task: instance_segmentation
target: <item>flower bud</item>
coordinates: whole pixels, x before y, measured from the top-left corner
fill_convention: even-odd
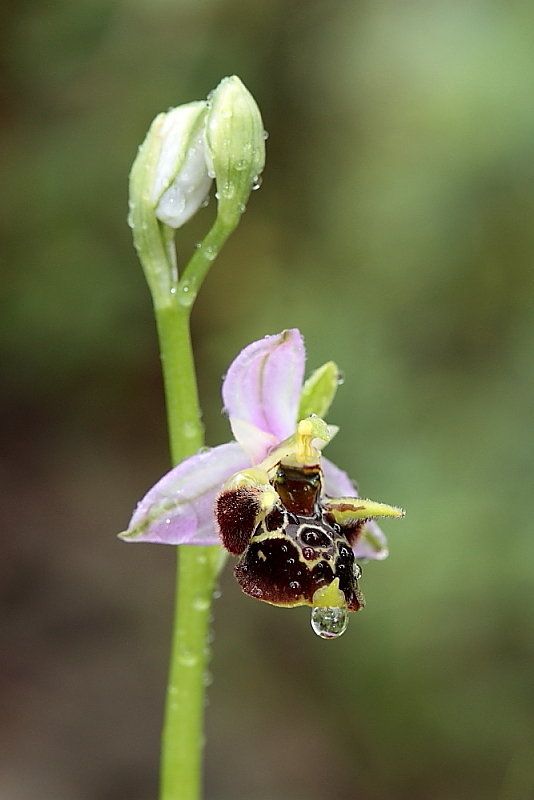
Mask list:
[[[195,102],[179,106],[162,115],[160,124],[156,130],[156,135],[162,144],[154,173],[150,199],[158,219],[173,228],[178,228],[188,221],[205,202],[210,190],[212,179],[209,175],[206,161],[205,120],[207,109],[207,102]]]
[[[207,157],[209,174],[215,177],[217,185],[218,215],[230,222],[237,222],[245,208],[251,189],[258,185],[265,162],[265,137],[261,116],[255,100],[237,76],[224,78],[208,99],[209,108],[206,120]]]

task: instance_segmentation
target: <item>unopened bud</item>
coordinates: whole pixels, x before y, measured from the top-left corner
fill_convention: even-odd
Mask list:
[[[259,184],[260,176],[265,164],[265,138],[262,120],[258,107],[253,97],[237,76],[224,78],[208,99],[209,108],[206,120],[207,157],[209,174],[215,177],[217,186],[218,215],[229,221],[238,220],[245,208],[251,190]]]
[[[179,106],[160,116],[162,121],[155,133],[162,143],[154,174],[150,197],[158,219],[173,228],[179,228],[192,217],[207,199],[213,179],[208,175],[204,124],[207,108],[206,102],[195,102]]]

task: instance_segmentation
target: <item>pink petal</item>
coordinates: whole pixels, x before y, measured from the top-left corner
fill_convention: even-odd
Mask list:
[[[229,416],[235,437],[246,451],[251,453],[255,462],[266,456],[266,451],[258,455],[258,442],[248,436],[246,427],[234,425],[234,420],[251,426],[273,436],[278,443],[294,433],[304,371],[305,353],[302,336],[296,328],[276,335],[267,336],[243,349],[230,366],[223,384],[222,391],[224,407]]]
[[[247,422],[234,418],[231,421],[232,430],[236,439],[246,451],[250,458],[253,464],[257,464],[263,461],[269,452],[277,447],[278,441],[274,435],[263,431]]]
[[[369,520],[365,525],[361,536],[353,547],[355,558],[359,560],[383,560],[389,555],[389,551],[387,547],[387,540],[384,534],[378,525],[374,520]]]
[[[388,556],[387,539],[378,524],[373,520],[368,520],[358,541],[354,544],[353,549],[356,559],[363,560],[383,560]],[[324,477],[325,494],[331,497],[359,497],[358,490],[345,472],[323,457],[322,462]]]
[[[322,461],[322,465],[324,477],[324,490],[326,495],[330,497],[358,497],[359,495],[354,483],[351,480],[347,474],[323,456]]]
[[[231,442],[197,454],[180,463],[156,483],[139,503],[133,515],[127,530],[119,536],[127,541],[173,544],[213,545],[220,543],[215,527],[213,506],[216,494],[230,476],[250,465],[250,459],[238,443]]]

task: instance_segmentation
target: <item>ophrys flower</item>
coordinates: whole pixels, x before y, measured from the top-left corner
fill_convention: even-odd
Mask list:
[[[386,540],[373,518],[381,516],[401,517],[402,510],[360,498],[348,475],[323,457],[320,451],[336,431],[322,420],[333,398],[338,382],[338,369],[331,361],[315,372],[303,386],[305,354],[302,336],[296,328],[252,342],[235,358],[225,377],[221,391],[235,441],[195,454],[170,471],[146,494],[134,513],[127,531],[120,536],[129,541],[208,545],[222,543],[231,553],[242,556],[234,572],[243,590],[252,596],[280,606],[310,605],[314,608],[316,632],[328,638],[339,634],[347,610],[356,611],[364,605],[357,581],[361,572],[355,560],[380,559],[387,557]]]

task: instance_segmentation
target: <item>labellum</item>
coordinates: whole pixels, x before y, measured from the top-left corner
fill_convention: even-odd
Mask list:
[[[229,552],[240,557],[234,571],[237,581],[246,594],[270,604],[287,607],[307,605],[312,607],[312,629],[323,638],[335,638],[345,631],[349,613],[360,610],[365,604],[357,582],[361,574],[352,549],[361,534],[366,520],[375,515],[401,516],[400,510],[356,497],[332,499],[324,494],[320,451],[314,447],[319,423],[325,425],[319,418],[309,418],[299,423],[296,435],[283,444],[259,467],[241,472],[231,478],[216,499],[216,518],[222,543]]]

